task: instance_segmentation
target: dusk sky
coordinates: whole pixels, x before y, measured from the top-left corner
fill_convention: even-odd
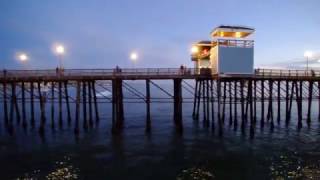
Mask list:
[[[222,24],[233,25],[243,25],[254,27],[256,31],[253,37],[255,41],[255,66],[289,61],[295,59],[303,59],[304,50],[312,50],[315,54],[320,52],[320,0],[246,0],[237,1],[227,0],[161,0],[157,1],[145,0],[47,0],[0,0],[0,68],[55,68],[58,64],[57,58],[52,51],[53,43],[61,43],[65,45],[67,53],[62,61],[66,68],[112,68],[118,65],[122,67],[133,67],[128,57],[131,51],[137,51],[140,57],[136,67],[179,67],[182,63],[192,68],[193,64],[190,60],[190,48],[193,42],[210,39],[209,33],[214,27]],[[15,59],[15,54],[19,52],[26,52],[31,59],[23,65]]]

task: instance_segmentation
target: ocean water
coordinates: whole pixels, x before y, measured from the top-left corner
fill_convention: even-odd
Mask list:
[[[112,112],[110,103],[99,103],[100,122],[87,130],[81,128],[78,137],[74,133],[74,104],[72,104],[72,123],[69,127],[65,115],[62,129],[57,124],[58,114],[56,110],[55,121],[56,125],[54,131],[50,125],[50,104],[47,105],[47,119],[44,137],[40,136],[37,129],[39,122],[40,116],[37,112],[36,128],[32,129],[29,124],[26,130],[14,120],[14,133],[11,135],[7,132],[2,119],[0,123],[0,179],[120,179],[189,179],[193,176],[198,177],[204,176],[208,179],[313,179],[320,178],[319,166],[320,154],[320,128],[318,120],[318,103],[313,103],[311,126],[309,128],[305,123],[306,113],[304,109],[303,127],[299,130],[297,126],[297,118],[296,105],[294,101],[291,121],[287,127],[285,124],[284,111],[279,125],[276,121],[274,129],[270,128],[270,121],[265,123],[264,129],[260,127],[260,115],[254,129],[254,136],[250,136],[250,122],[246,125],[243,131],[240,127],[240,115],[238,119],[238,129],[229,126],[228,113],[228,105],[226,109],[226,119],[223,129],[223,134],[220,136],[217,124],[214,129],[203,127],[202,117],[197,121],[192,120],[192,103],[183,103],[183,122],[184,130],[183,134],[176,133],[173,121],[173,103],[151,103],[151,115],[152,129],[150,134],[145,134],[145,103],[125,103],[125,127],[122,135],[113,136],[111,132],[111,118]],[[165,97],[164,93],[152,87],[152,97]],[[163,85],[168,91],[172,91],[172,84]],[[134,97],[129,92],[125,92],[125,97]],[[135,86],[143,91],[144,86],[137,84]],[[3,116],[3,109],[1,104],[0,113]],[[82,127],[82,119],[79,126]],[[40,111],[37,106],[36,112]],[[276,112],[273,117],[276,119]],[[258,115],[260,111],[258,106]]]

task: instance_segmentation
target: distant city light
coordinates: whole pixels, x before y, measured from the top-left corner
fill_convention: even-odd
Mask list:
[[[311,51],[305,51],[304,56],[304,57],[309,58],[311,58],[313,54],[312,53]]]
[[[138,58],[138,54],[136,52],[132,52],[130,55],[130,59],[133,61],[136,61]]]
[[[18,58],[19,60],[23,62],[28,60],[28,56],[24,53],[23,53],[19,55]]]
[[[65,53],[65,49],[63,45],[57,45],[55,49],[56,53],[60,55],[61,55]]]
[[[192,54],[195,54],[199,52],[199,48],[196,46],[192,46],[191,51]]]
[[[318,61],[320,64],[320,59]]]

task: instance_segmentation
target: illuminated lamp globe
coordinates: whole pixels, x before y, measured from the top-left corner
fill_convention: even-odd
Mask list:
[[[191,53],[194,54],[198,53],[199,52],[199,48],[197,46],[193,46],[191,49]]]
[[[64,46],[60,45],[59,44],[56,48],[56,53],[59,54],[64,54],[65,50]]]

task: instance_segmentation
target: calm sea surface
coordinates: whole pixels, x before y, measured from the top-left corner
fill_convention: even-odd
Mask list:
[[[175,132],[173,121],[173,105],[169,103],[151,103],[152,125],[152,131],[148,136],[145,132],[145,103],[125,103],[125,127],[122,135],[116,136],[111,136],[111,104],[99,104],[100,118],[100,123],[86,131],[81,128],[79,137],[74,135],[73,124],[69,127],[64,116],[64,124],[62,130],[56,125],[55,131],[50,128],[50,104],[47,105],[47,124],[44,138],[39,136],[37,128],[33,129],[29,126],[26,130],[14,121],[14,132],[12,136],[8,134],[2,120],[0,124],[0,179],[7,179],[29,178],[38,179],[58,179],[62,177],[72,179],[157,179],[161,180],[185,178],[195,174],[204,174],[219,179],[295,179],[320,178],[319,166],[320,154],[320,129],[318,121],[318,105],[314,103],[311,125],[309,129],[304,120],[302,130],[297,130],[297,120],[296,105],[294,101],[293,107],[292,118],[288,127],[285,126],[283,111],[280,125],[275,122],[275,128],[270,131],[270,122],[266,122],[264,129],[260,128],[260,115],[254,131],[254,138],[250,137],[250,124],[247,124],[245,131],[241,131],[239,118],[239,128],[235,130],[229,125],[227,116],[223,129],[223,135],[219,136],[217,127],[214,131],[203,127],[202,118],[197,122],[192,119],[192,103],[183,104],[184,117],[183,115],[184,132],[181,136]],[[0,104],[0,114],[3,119],[3,109]],[[36,120],[39,125],[39,113]],[[306,116],[306,111],[304,111],[304,119]],[[228,107],[226,111],[228,115]],[[274,116],[276,120],[276,112]],[[74,104],[72,110],[73,114]]]

